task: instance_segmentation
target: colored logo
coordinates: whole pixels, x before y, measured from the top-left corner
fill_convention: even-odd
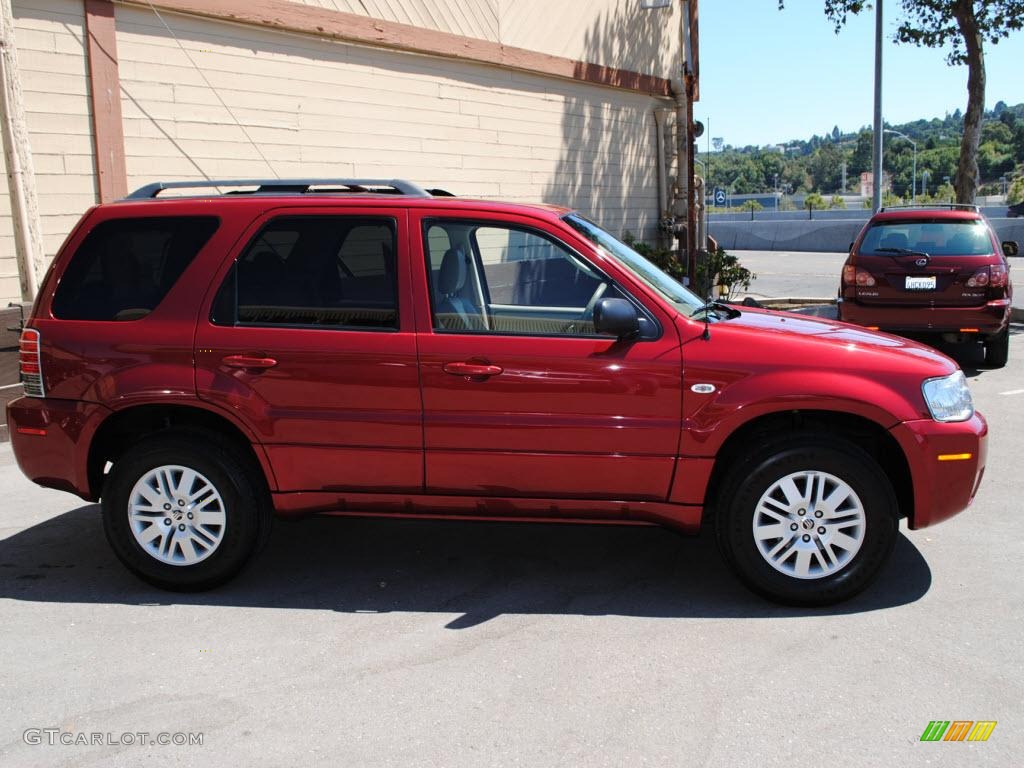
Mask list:
[[[919,741],[988,741],[998,721],[930,721],[921,736]]]

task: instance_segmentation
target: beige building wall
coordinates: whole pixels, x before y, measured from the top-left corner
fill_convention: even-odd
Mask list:
[[[173,37],[151,10],[138,6],[115,6],[128,189],[156,180],[246,177],[331,176],[401,177],[466,196],[564,204],[582,210],[620,235],[625,230],[650,237],[657,218],[657,176],[653,109],[665,102],[640,93],[481,64],[332,41],[163,11]],[[51,258],[82,213],[97,201],[82,0],[15,0],[16,34],[47,255]],[[577,0],[546,4],[529,0],[302,0],[308,4],[465,35],[648,74],[662,73],[640,40],[659,46],[651,21],[667,12],[642,13],[634,0]],[[19,292],[6,187],[0,191],[0,301],[17,300]]]
[[[118,6],[117,20],[129,189],[156,179],[264,176],[335,176],[402,177],[464,195],[534,202],[543,201],[579,206],[617,231],[627,226],[638,232],[652,224],[657,208],[653,109],[658,100],[640,94],[467,63],[271,32],[164,13],[182,49],[149,11]]]
[[[296,0],[301,3],[490,41],[576,60],[667,77],[677,74],[679,63],[679,2],[673,3],[670,9],[647,11],[641,10],[639,0]]]
[[[96,195],[85,45],[83,4],[78,0],[16,0],[13,5],[17,48],[31,148],[33,153],[45,254],[52,257],[83,211],[96,202]],[[7,184],[0,186],[0,306],[21,299]]]

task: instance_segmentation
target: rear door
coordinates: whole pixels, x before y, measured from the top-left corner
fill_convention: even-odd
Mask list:
[[[499,496],[665,500],[671,482],[680,433],[682,368],[676,326],[655,307],[647,306],[583,255],[583,246],[569,245],[549,224],[525,218],[466,214],[459,217],[413,213],[412,229],[421,233],[414,246],[420,357],[423,401],[427,492]],[[634,302],[644,319],[644,338],[627,343],[596,335],[590,311],[596,298],[622,297]]]
[[[423,490],[421,411],[413,316],[407,262],[407,214],[397,208],[319,208],[278,210],[264,216],[249,229],[235,258],[223,266],[210,308],[199,320],[195,344],[197,390],[200,397],[243,418],[264,445],[281,491],[419,491]]]

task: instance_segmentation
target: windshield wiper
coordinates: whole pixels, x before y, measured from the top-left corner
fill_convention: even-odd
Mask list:
[[[693,316],[695,316],[699,313],[716,309],[722,310],[727,314],[730,319],[738,317],[742,314],[741,311],[731,304],[718,300],[708,299],[706,303],[694,311]]]
[[[874,253],[883,253],[892,256],[898,255],[905,256],[913,256],[922,257],[930,262],[931,256],[927,252],[904,248],[896,247],[875,248]]]

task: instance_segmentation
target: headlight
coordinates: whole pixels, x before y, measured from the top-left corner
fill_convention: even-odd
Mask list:
[[[970,419],[974,413],[973,402],[963,371],[959,370],[949,376],[924,380],[922,387],[923,395],[933,419],[940,422],[958,422]]]

